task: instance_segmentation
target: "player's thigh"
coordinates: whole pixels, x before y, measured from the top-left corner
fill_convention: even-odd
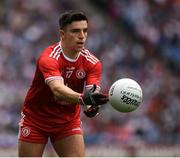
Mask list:
[[[29,143],[30,142],[20,141],[19,139],[18,146],[18,156],[21,157],[40,157],[44,154],[43,153],[45,147],[45,144]]]
[[[79,134],[74,134],[59,140],[52,143],[54,147],[55,150],[59,156],[68,157],[84,157],[85,155],[85,148],[83,135]]]

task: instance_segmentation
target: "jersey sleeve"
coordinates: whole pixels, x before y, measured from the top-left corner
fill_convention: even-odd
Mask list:
[[[101,62],[98,62],[95,66],[91,68],[91,69],[87,75],[86,82],[86,89],[87,89],[91,88],[93,84],[96,84],[97,88],[99,88],[100,91],[101,74],[102,72],[102,66]]]
[[[61,73],[58,66],[58,62],[56,60],[49,57],[47,57],[41,56],[38,61],[38,66],[43,75],[44,78],[46,83],[48,83],[50,81],[59,79],[63,79],[61,75]]]

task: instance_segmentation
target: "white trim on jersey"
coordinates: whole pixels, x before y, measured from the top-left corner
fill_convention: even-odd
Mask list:
[[[53,57],[52,56],[56,50],[60,48],[60,45],[59,44],[53,48],[53,50],[49,56],[49,57]]]
[[[86,90],[90,90],[93,86],[94,85],[86,85],[85,88]],[[101,89],[101,87],[97,85],[95,86],[97,86],[96,89],[98,91],[102,90]]]
[[[86,49],[82,50],[89,55],[91,57],[97,62],[100,60],[98,59],[93,55],[89,52],[90,51]]]
[[[48,84],[48,82],[55,80],[63,80],[64,83],[64,80],[62,76],[52,76],[50,77],[49,77],[45,79],[45,83]]]
[[[62,53],[64,57],[67,61],[74,62],[76,62],[78,59],[80,55],[80,52],[78,55],[76,59],[72,59],[66,56],[63,52],[62,50]]]
[[[90,53],[87,49],[85,49],[81,51],[81,55],[85,57],[87,61],[89,61],[93,64],[95,64],[99,61],[96,57],[91,54]]]
[[[49,57],[53,58],[57,60],[58,60],[59,56],[60,58],[60,53],[62,53],[62,49],[60,43],[58,45],[54,47],[53,51],[50,53]]]

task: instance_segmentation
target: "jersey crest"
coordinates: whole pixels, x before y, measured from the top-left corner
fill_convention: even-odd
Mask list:
[[[76,76],[78,79],[82,79],[85,78],[86,74],[86,72],[82,69],[80,69],[76,71]]]

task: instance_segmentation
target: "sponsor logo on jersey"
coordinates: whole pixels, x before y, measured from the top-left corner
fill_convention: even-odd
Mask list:
[[[80,69],[76,71],[76,76],[78,79],[82,79],[85,78],[86,74],[86,72],[82,69]]]
[[[76,68],[74,67],[68,67],[65,69],[70,70],[74,70]]]

